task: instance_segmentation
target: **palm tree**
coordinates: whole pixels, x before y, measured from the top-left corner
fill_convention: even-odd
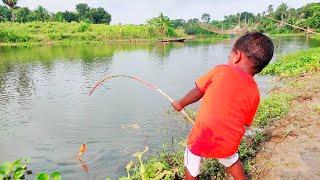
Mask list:
[[[269,5],[267,9],[267,12],[269,16],[273,13],[273,5]]]
[[[35,11],[37,18],[37,20],[42,21],[44,21],[48,20],[49,16],[49,12],[44,8],[45,7],[39,6]]]
[[[288,5],[286,3],[282,3],[282,5],[281,3],[277,10],[279,12],[281,19],[281,21],[284,21],[284,18],[287,17],[288,13]]]
[[[4,4],[5,4],[11,8],[11,16],[13,21],[15,21],[15,16],[13,12],[13,9],[17,3],[18,0],[2,0]]]

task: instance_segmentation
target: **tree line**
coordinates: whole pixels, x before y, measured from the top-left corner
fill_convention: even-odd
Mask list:
[[[287,26],[283,23],[279,23],[265,17],[268,17],[307,29],[310,28],[320,31],[320,3],[311,3],[299,8],[290,8],[285,2],[276,7],[269,5],[264,12],[255,14],[247,11],[225,16],[222,20],[212,20],[210,14],[204,13],[199,20],[199,18],[192,18],[188,20],[180,19],[171,19],[161,13],[160,16],[147,20],[148,25],[158,28],[163,34],[174,35],[175,29],[180,29],[189,35],[199,34],[210,35],[214,33],[205,30],[200,27],[198,22],[204,22],[221,29],[233,29],[239,27],[248,27],[260,31],[272,33],[285,33],[296,32],[297,30],[292,27]],[[111,20],[111,16],[104,8],[90,8],[86,3],[77,4],[75,8],[76,12],[68,11],[51,13],[43,7],[40,6],[34,10],[30,10],[29,8],[16,6],[18,0],[2,0],[6,6],[0,6],[0,22],[7,21],[11,21],[23,23],[33,21],[41,21],[80,22],[80,21],[89,23],[100,24],[110,24]]]
[[[311,28],[311,29],[320,30],[320,3],[311,3],[296,9],[288,7],[287,3],[281,3],[276,9],[273,5],[269,5],[266,10],[261,13],[256,14],[249,12],[241,12],[236,14],[225,16],[223,20],[212,20],[209,13],[204,13],[201,17],[201,19],[195,18],[187,20],[182,19],[178,19],[170,20],[172,28],[183,28],[187,34],[211,34],[211,32],[206,31],[201,28],[198,24],[199,21],[210,24],[218,28],[225,29],[233,29],[237,27],[241,27],[246,26],[256,30],[272,33],[287,33],[297,31],[293,27],[287,26],[283,23],[279,23],[265,17],[268,17],[284,22],[301,27],[306,29]]]
[[[33,10],[31,10],[27,7],[22,7],[16,6],[18,0],[2,0],[6,6],[0,5],[0,22],[9,21],[22,23],[36,21],[41,21],[43,22],[48,21],[71,22],[73,21],[78,22],[82,21],[84,22],[96,24],[110,24],[111,20],[111,16],[105,9],[101,7],[97,8],[90,8],[87,4],[83,3],[76,5],[76,12],[68,11],[51,13],[47,10],[44,7],[40,6]]]

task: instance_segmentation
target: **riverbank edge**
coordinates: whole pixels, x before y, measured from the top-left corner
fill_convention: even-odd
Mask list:
[[[120,43],[127,44],[135,44],[156,43],[168,43],[166,42],[161,42],[161,39],[117,39],[113,40],[109,39],[111,40],[97,41],[75,41],[71,40],[57,41],[35,42],[19,42],[15,43],[11,42],[0,42],[0,48],[3,47],[27,47],[48,46],[67,46],[86,45],[97,45],[102,44],[100,45],[117,44],[122,44]],[[193,36],[191,37],[186,37],[185,43],[186,42],[195,42],[212,43],[227,39],[229,38],[226,36],[209,36],[211,37],[205,36]],[[162,38],[165,39],[174,39],[172,38]],[[177,42],[180,43],[182,42]]]
[[[48,46],[65,46],[90,45],[100,45],[98,44],[105,45],[118,43],[129,44],[133,44],[154,43],[162,43],[161,40],[164,39],[175,39],[171,37],[164,37],[166,38],[162,38],[140,39],[113,39],[97,41],[89,40],[91,41],[82,40],[84,41],[78,40],[71,40],[53,41],[27,42],[0,42],[0,48],[5,47],[27,47]],[[200,35],[196,36],[190,36],[182,37],[186,39],[185,42],[206,43],[212,43],[227,39],[231,39],[229,35],[219,35],[205,36]],[[301,36],[306,36],[306,34],[305,33],[301,33],[279,34],[269,34],[267,33],[268,36],[273,37],[280,37]],[[312,40],[313,39],[320,39],[320,36],[315,35],[311,35]],[[176,37],[179,38],[183,38],[181,37]]]
[[[254,174],[255,156],[261,149],[264,143],[270,140],[271,131],[270,130],[273,124],[285,117],[291,108],[297,105],[295,99],[298,97],[293,93],[275,90],[280,87],[276,87],[269,92],[269,96],[260,103],[257,114],[254,121],[253,130],[250,137],[245,137],[242,142],[239,148],[240,158],[244,165],[247,175],[250,176]],[[269,65],[264,74],[271,74],[276,75],[275,79],[284,83],[284,86],[280,88],[294,88],[295,82],[307,75],[312,76],[320,72],[320,48],[312,48],[305,51],[300,51],[283,56],[278,59],[277,63]],[[174,150],[163,150],[156,155],[152,155],[143,162],[140,157],[139,162],[127,167],[127,177],[123,177],[119,179],[144,179],[141,177],[153,178],[164,177],[182,179],[183,177],[183,157],[185,146],[185,140]],[[294,63],[298,63],[302,60],[300,55],[303,54],[307,57],[314,55],[318,64],[310,70],[307,68],[310,64],[303,64],[303,68],[299,68],[300,72],[288,73],[284,76],[277,72],[271,71],[272,69],[279,68],[279,65],[286,63],[288,57],[293,58]],[[201,178],[207,178],[222,179],[228,176],[224,167],[219,164],[216,160],[208,159],[203,162],[201,170]],[[195,115],[194,111],[192,114]],[[294,66],[290,68],[295,68]]]

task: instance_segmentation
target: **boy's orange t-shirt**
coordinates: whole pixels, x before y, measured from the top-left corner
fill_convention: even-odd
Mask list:
[[[225,158],[237,152],[240,143],[245,131],[245,126],[250,126],[257,110],[260,99],[260,97],[257,85],[255,81],[251,75],[235,67],[228,65],[219,65],[203,76],[196,81],[197,88],[204,94],[196,122],[189,135],[188,142],[188,149],[194,154],[202,157],[215,158]]]

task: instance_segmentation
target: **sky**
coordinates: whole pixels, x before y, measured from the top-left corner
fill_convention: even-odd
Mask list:
[[[111,24],[116,24],[120,23],[125,24],[141,24],[145,23],[147,19],[158,16],[162,12],[171,19],[184,18],[182,19],[201,18],[202,13],[209,13],[212,19],[222,20],[225,15],[235,14],[238,12],[246,11],[256,13],[260,13],[266,10],[268,5],[271,4],[276,7],[283,2],[287,3],[291,7],[297,8],[308,3],[315,2],[319,2],[319,0],[242,0],[19,0],[17,6],[26,7],[33,9],[40,5],[52,12],[69,10],[74,11],[75,9],[75,5],[79,3],[86,3],[91,7],[104,7],[112,16],[112,20]]]

